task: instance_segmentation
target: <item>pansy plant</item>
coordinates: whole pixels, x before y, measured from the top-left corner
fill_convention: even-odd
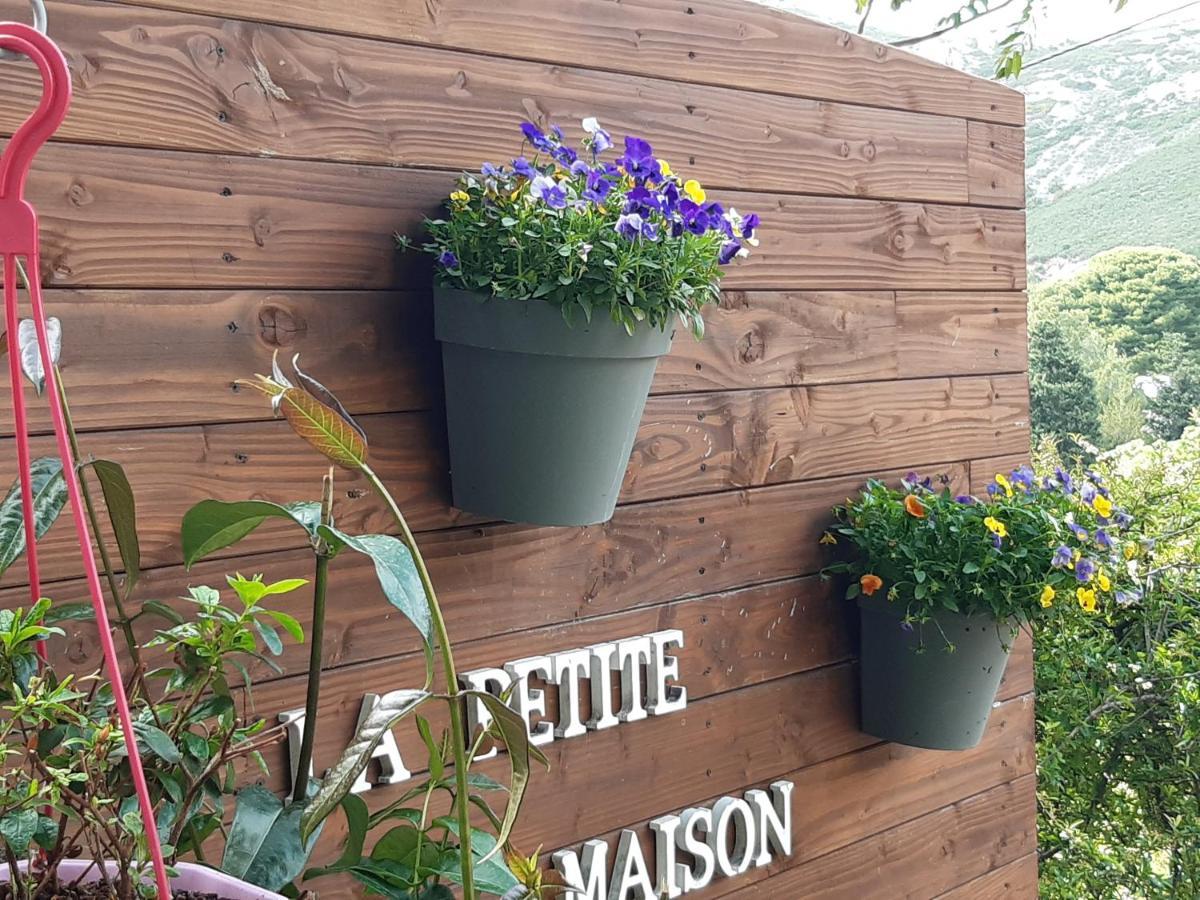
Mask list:
[[[664,329],[677,317],[699,338],[703,333],[702,307],[719,299],[721,269],[757,245],[758,215],[743,215],[711,198],[697,180],[680,177],[642,138],[627,136],[618,155],[613,139],[593,117],[582,120],[585,136],[579,149],[570,146],[557,125],[545,132],[530,122],[522,123],[523,153],[506,165],[484,164],[478,173],[464,173],[449,196],[446,217],[426,221],[429,239],[422,248],[435,257],[438,284],[516,301],[542,300],[559,307],[568,324],[605,314],[632,334],[641,325]]]
[[[989,616],[1002,623],[1019,624],[1069,608],[1088,614],[1102,613],[1106,604],[1135,602],[1136,596],[1126,586],[1138,564],[1139,546],[1125,538],[1133,518],[1114,505],[1100,475],[1090,471],[1076,476],[1060,468],[1039,480],[1027,465],[1006,474],[997,474],[980,497],[954,493],[945,477],[940,484],[910,473],[897,488],[871,479],[859,496],[834,509],[835,520],[820,542],[831,546],[850,545],[852,556],[828,567],[825,572],[850,574],[846,597],[898,605],[908,623],[928,622],[937,611]]]

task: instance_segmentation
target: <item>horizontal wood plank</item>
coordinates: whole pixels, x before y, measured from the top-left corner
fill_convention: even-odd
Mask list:
[[[433,339],[431,299],[427,293],[364,291],[138,291],[57,289],[47,293],[48,309],[63,321],[67,348],[62,364],[77,427],[82,431],[256,420],[264,415],[262,404],[238,401],[236,381],[267,370],[274,352],[286,363],[299,352],[303,367],[331,387],[354,415],[430,409],[440,403],[440,353]],[[1026,355],[1024,295],[1008,293],[776,292],[730,291],[719,305],[706,308],[706,336],[700,343],[681,333],[660,363],[651,392],[659,394],[1024,371]],[[13,433],[9,393],[0,391],[0,436]],[[32,427],[43,432],[52,428],[45,403],[32,404]]]
[[[783,872],[761,884],[729,891],[721,896],[742,900],[752,897],[793,897],[818,900],[851,896],[887,900],[898,897],[929,898],[996,867],[1026,856],[1036,848],[1036,804],[1034,776],[1030,775],[958,801],[946,807]]]
[[[393,232],[419,236],[424,216],[435,213],[452,184],[452,173],[117,148],[58,146],[44,147],[31,174],[29,196],[41,212],[43,281],[47,286],[146,287],[235,287],[380,289],[425,282],[429,275],[420,254],[395,252]],[[865,200],[722,192],[721,201],[762,215],[761,247],[750,259],[729,269],[724,286],[765,290],[893,289],[1018,290],[1025,286],[1024,214],[1020,211]]]
[[[623,499],[671,496],[813,478],[882,465],[892,467],[908,463],[915,468],[959,455],[971,457],[1001,449],[1016,453],[1028,445],[1028,395],[1025,375],[923,380],[673,396],[649,399],[624,481]]]
[[[392,43],[230,20],[77,1],[50,4],[57,37],[76,74],[72,112],[58,138],[81,142],[406,166],[476,169],[484,160],[503,161],[521,153],[520,121],[557,122],[577,141],[581,117],[596,116],[616,135],[643,135],[682,173],[711,185],[755,190],[968,203],[967,123],[962,119],[886,110],[513,60],[430,47],[398,48]],[[0,131],[17,127],[25,102],[0,109]],[[31,106],[42,87],[28,68],[19,93]]]
[[[1025,186],[1025,136],[1023,128],[975,122],[969,124],[968,136],[969,203],[1008,207],[1023,207],[1026,201]]]
[[[1024,375],[987,378],[915,380],[876,385],[845,385],[657,397],[648,401],[621,493],[622,503],[637,502],[871,471],[875,468],[927,468],[1003,448],[1015,452],[1027,444]],[[203,499],[268,499],[284,503],[316,497],[323,460],[282,421],[252,422],[95,433],[82,442],[83,453],[116,460],[125,467],[138,502],[143,568],[181,563],[179,525],[186,510]],[[418,412],[359,417],[370,439],[372,465],[395,495],[416,529],[429,530],[478,520],[451,507],[441,414]],[[358,533],[388,529],[389,512],[361,477],[345,471],[338,478],[338,514],[343,527]],[[45,579],[71,578],[79,572],[74,530],[65,515],[42,540]],[[305,545],[303,531],[268,524],[226,555]],[[16,479],[15,452],[0,454],[0,485]],[[33,441],[34,455],[54,454],[53,438],[43,435]],[[238,402],[267,412],[265,399],[245,389]],[[0,439],[0,450],[14,445],[13,438]]]
[[[763,868],[754,868],[734,880],[718,879],[708,888],[694,893],[701,900],[758,885],[762,896],[769,896],[770,877],[805,864],[831,852],[942,808],[947,797],[969,796],[1033,773],[1034,765],[1032,746],[1034,728],[1032,696],[1023,694],[1000,703],[993,712],[981,744],[972,750],[951,754],[881,743],[738,789],[739,794],[753,786],[764,790],[772,780],[793,781],[792,808],[793,853]],[[654,847],[648,819],[629,826],[637,833],[646,859],[653,859]],[[596,836],[614,849],[620,831]],[[537,832],[531,839],[547,839],[553,847],[554,834]],[[718,796],[689,801],[694,805],[711,805]]]
[[[664,3],[659,0],[623,0],[619,16],[605,0],[580,0],[550,7],[532,0],[494,7],[467,0],[444,0],[433,6],[419,0],[362,0],[350,16],[328,0],[126,0],[134,5],[207,13],[392,39],[403,42],[476,50],[490,54],[570,65],[587,64],[637,74],[878,106],[964,116],[1019,125],[1024,123],[1024,98],[1017,91],[814,21],[740,0],[694,0]]]
[[[816,573],[831,557],[817,542],[830,519],[829,509],[862,486],[866,475],[620,507],[606,525],[571,529],[512,525],[479,526],[419,535],[419,541],[443,606],[450,634],[457,640],[470,640],[612,613],[616,611]],[[339,557],[332,565],[330,620],[326,641],[328,665],[343,665],[416,650],[415,644],[379,591],[371,564],[356,555]],[[164,599],[181,594],[189,584],[218,585],[234,565],[245,574],[262,573],[271,580],[309,576],[313,563],[309,551],[291,550],[199,563],[190,573],[177,566],[146,572],[136,594],[139,599]],[[80,664],[97,656],[90,625],[69,625],[70,649]],[[28,592],[17,586],[24,572],[19,562],[8,574],[0,605],[13,606],[28,602]],[[86,599],[86,585],[75,580],[48,586],[43,592],[60,603]],[[309,600],[302,592],[280,599],[281,608],[310,623]],[[966,465],[943,466],[956,490],[966,484]],[[303,654],[284,658],[287,673],[303,672],[307,658]],[[343,511],[337,518],[350,531],[358,516]],[[894,482],[904,473],[875,470],[873,474]],[[480,614],[484,608],[503,611],[499,618]]]
[[[1036,853],[1032,853],[993,870],[941,895],[937,900],[1029,900],[1038,896],[1038,862]]]

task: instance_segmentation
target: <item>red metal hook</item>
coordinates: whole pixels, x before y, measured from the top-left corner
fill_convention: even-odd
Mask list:
[[[128,758],[155,873],[159,900],[170,900],[171,894],[150,796],[141,763],[131,715],[94,556],[74,460],[71,451],[48,338],[40,284],[37,211],[24,199],[24,188],[35,154],[61,125],[67,113],[71,95],[70,75],[64,55],[49,38],[25,24],[0,22],[0,47],[28,56],[38,68],[43,81],[43,95],[37,107],[13,135],[0,158],[0,251],[3,255],[5,318],[10,341],[15,341],[18,331],[17,257],[26,257],[30,274],[28,288],[57,443],[77,535],[107,669],[128,754]],[[26,554],[32,600],[37,603],[41,594],[34,519],[28,420],[16,346],[8,353],[26,539]]]

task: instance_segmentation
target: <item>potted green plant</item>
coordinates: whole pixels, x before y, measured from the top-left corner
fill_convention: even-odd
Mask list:
[[[437,259],[434,304],[435,332],[442,345],[452,485],[455,506],[491,517],[538,524],[581,525],[605,521],[612,515],[658,358],[669,352],[677,319],[699,338],[703,333],[702,307],[719,299],[720,270],[756,243],[757,215],[742,216],[707,197],[698,182],[677,177],[644,139],[625,137],[623,154],[610,161],[602,159],[614,142],[594,119],[585,119],[581,152],[566,144],[559,127],[546,132],[527,122],[521,126],[532,157],[519,156],[510,166],[484,165],[479,173],[464,173],[449,198],[447,216],[426,222],[430,240],[422,247]]]
[[[859,602],[862,641],[860,662],[862,727],[868,734],[907,745],[950,750],[971,748],[981,740],[1017,630],[1040,617],[1076,612],[1093,615],[1112,598],[1125,575],[1119,535],[1131,525],[1131,516],[1114,507],[1098,474],[1075,476],[1060,468],[1040,482],[1026,465],[1008,475],[998,474],[988,486],[986,498],[954,494],[950,487],[910,475],[895,488],[871,479],[858,498],[835,509],[835,522],[822,538],[824,544],[850,546],[852,555],[825,570],[852,576],[845,595]]]

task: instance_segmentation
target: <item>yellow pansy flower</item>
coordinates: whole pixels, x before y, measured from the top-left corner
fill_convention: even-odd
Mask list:
[[[1113,505],[1110,499],[1098,493],[1093,500],[1092,505],[1096,512],[1101,516],[1107,518],[1111,516],[1113,509]]]
[[[694,179],[690,179],[685,182],[683,189],[685,194],[694,202],[698,204],[703,204],[706,200],[706,194],[699,182]]]
[[[1008,536],[1007,528],[1004,523],[991,516],[984,518],[984,523],[988,530],[997,535],[1003,538]]]
[[[825,531],[819,541],[820,544],[834,545],[837,544],[837,540],[831,532]]]
[[[1053,603],[1054,598],[1056,594],[1055,590],[1049,585],[1044,585],[1040,598],[1040,603],[1043,608],[1049,608]]]
[[[1003,488],[1007,497],[1012,497],[1014,492],[1013,491],[1011,483],[1003,474],[997,473],[995,477],[995,482]]]
[[[469,194],[461,190],[456,190],[449,195],[451,200],[460,203],[465,203],[469,202],[470,198]]]
[[[671,178],[674,174],[669,165],[665,160],[658,159],[658,163],[662,174],[665,178]]]
[[[1107,592],[1111,590],[1111,582],[1108,576],[1103,571],[1097,574],[1096,579],[1099,586],[1102,591]]]
[[[1076,590],[1077,599],[1081,608],[1086,612],[1094,612],[1097,607],[1097,601],[1095,589],[1086,589],[1081,587]]]
[[[1132,560],[1138,555],[1138,546],[1134,543],[1130,542],[1125,545],[1124,550],[1124,555],[1127,560]]]

